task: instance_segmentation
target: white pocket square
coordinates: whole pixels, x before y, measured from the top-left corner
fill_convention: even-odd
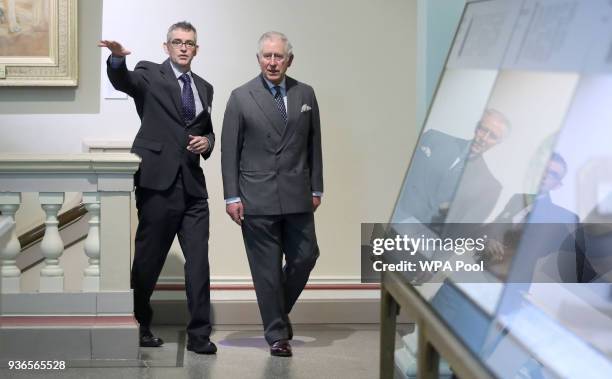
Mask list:
[[[303,104],[301,110],[302,114],[304,112],[310,111],[312,108],[306,104]]]
[[[207,110],[210,115],[211,113],[211,109],[212,111],[211,106],[208,106]]]
[[[422,145],[424,146],[420,146],[420,150],[424,153],[427,158],[429,158],[431,155],[431,149],[427,146],[426,146]]]

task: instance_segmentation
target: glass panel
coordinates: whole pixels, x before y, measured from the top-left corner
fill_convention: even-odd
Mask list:
[[[526,0],[513,2],[486,1],[468,2],[442,77],[391,218],[391,233],[439,237],[487,235],[486,249],[472,259],[486,262],[486,273],[480,283],[471,282],[455,272],[436,270],[424,279],[406,275],[407,280],[425,283],[416,287],[455,334],[501,378],[594,377],[608,378],[612,375],[612,249],[612,77],[612,2],[605,0]],[[415,255],[415,260],[433,260],[432,254],[420,252]]]

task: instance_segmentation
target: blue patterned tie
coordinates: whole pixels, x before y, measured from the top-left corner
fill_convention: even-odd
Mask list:
[[[183,86],[181,95],[183,118],[185,123],[187,124],[195,118],[195,104],[194,95],[193,91],[191,87],[191,78],[187,73],[183,73],[179,78],[183,83]]]
[[[276,103],[278,109],[283,119],[285,124],[287,124],[287,115],[285,106],[283,98],[281,91],[281,87],[279,86],[275,86],[274,88],[276,92],[275,93],[274,99]]]

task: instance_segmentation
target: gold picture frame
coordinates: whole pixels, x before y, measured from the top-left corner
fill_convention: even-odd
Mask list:
[[[0,86],[77,86],[78,72],[77,15],[77,0],[0,0]]]

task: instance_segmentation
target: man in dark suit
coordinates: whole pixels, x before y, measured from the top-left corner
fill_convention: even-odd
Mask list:
[[[320,123],[318,105],[312,88],[285,75],[293,59],[292,46],[283,33],[269,32],[260,37],[257,57],[262,73],[231,93],[225,112],[221,142],[224,192],[229,216],[241,227],[267,341],[273,356],[291,356],[292,329],[288,315],[304,287],[319,255],[315,232],[314,212],[320,203],[323,189]],[[286,264],[282,268],[283,254]]]
[[[476,127],[473,139],[469,140],[455,137],[437,130],[427,130],[421,137],[414,153],[408,173],[392,221],[398,223],[405,222],[413,218],[423,223],[448,222],[483,222],[494,207],[501,190],[501,185],[490,171],[482,156],[484,152],[501,142],[510,130],[510,123],[502,113],[493,109],[486,109]],[[447,220],[447,213],[452,200],[452,206]]]
[[[579,226],[579,219],[576,214],[552,202],[549,192],[561,188],[563,179],[567,172],[567,164],[561,155],[555,152],[551,156],[542,177],[538,193],[534,194],[521,193],[513,195],[493,222],[484,227],[484,234],[488,235],[487,248],[480,257],[489,263],[489,269],[505,280],[520,243],[526,246],[523,256],[519,257],[521,264],[513,266],[512,280],[529,282],[532,278],[537,261],[553,253],[558,254],[557,267],[547,266],[543,268],[549,277],[565,282],[580,282],[590,268],[584,257],[584,238],[582,230]]]
[[[127,69],[124,57],[131,53],[116,41],[101,40],[99,46],[108,48],[111,52],[107,65],[108,76],[114,87],[132,97],[141,120],[141,125],[131,149],[143,159],[135,176],[136,195],[139,223],[135,239],[135,253],[132,271],[132,286],[134,293],[134,314],[140,325],[140,345],[146,347],[158,347],[164,342],[150,332],[152,313],[150,298],[174,238],[177,234],[185,259],[185,286],[191,319],[187,327],[188,340],[187,349],[201,354],[215,354],[216,347],[209,338],[211,332],[210,313],[210,285],[208,255],[209,213],[204,175],[200,165],[200,155],[206,160],[211,154],[215,140],[210,115],[214,87],[189,70],[198,50],[196,30],[189,22],[179,22],[170,27],[163,47],[169,58],[161,64],[140,61],[132,72]]]

